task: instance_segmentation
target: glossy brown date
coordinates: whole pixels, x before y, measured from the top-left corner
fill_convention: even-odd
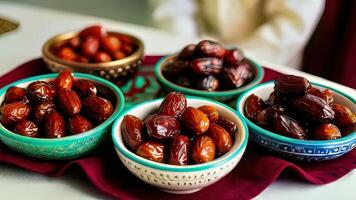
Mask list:
[[[68,121],[68,129],[69,133],[73,135],[74,134],[78,134],[89,130],[93,128],[93,124],[87,119],[84,117],[80,115],[74,115],[73,117],[72,115]]]
[[[228,131],[231,136],[234,136],[238,129],[237,130],[237,125],[233,122],[232,121],[220,116],[219,115],[219,119],[216,122],[216,124],[220,125],[223,128],[227,131]]]
[[[231,137],[229,133],[223,128],[217,124],[211,124],[207,132],[207,135],[214,141],[216,148],[216,152],[221,155],[227,152],[232,148],[233,142]]]
[[[34,107],[32,112],[32,116],[35,121],[39,123],[42,122],[46,115],[51,112],[56,110],[55,104],[52,102],[42,102],[40,103],[39,103]]]
[[[158,115],[154,114],[149,116],[145,119],[145,123],[147,131],[148,136],[153,139],[160,141],[164,141],[173,138],[179,134],[181,130],[180,123],[178,119],[177,120],[174,116],[162,115]]]
[[[86,117],[93,119],[95,122],[100,123],[104,121],[108,118],[110,117],[113,112],[113,107],[111,103],[111,102],[104,98],[96,96],[89,96],[81,100],[82,108],[83,111],[86,115]]]
[[[282,106],[280,106],[276,105],[276,106],[269,107],[262,110],[257,113],[256,118],[256,122],[260,125],[266,127],[270,127],[272,124],[274,116],[279,115],[280,115],[284,114],[285,110]]]
[[[44,122],[45,132],[47,138],[60,138],[65,136],[66,134],[65,122],[64,119],[58,112],[54,111],[47,115]]]
[[[333,103],[332,105],[331,103],[331,107],[335,114],[335,116],[333,122],[334,123],[338,126],[341,127],[351,125],[356,123],[356,114],[351,111],[350,109],[345,106],[338,104]]]
[[[151,141],[145,141],[147,142],[143,142],[137,149],[136,154],[141,157],[148,159],[155,162],[160,162],[158,163],[164,162],[165,154],[165,145],[159,142]]]
[[[29,120],[24,120],[26,121],[22,121],[17,124],[14,129],[14,132],[21,135],[29,137],[33,137],[35,138],[39,137],[39,129],[38,125],[34,122]]]
[[[27,86],[27,95],[33,100],[37,102],[53,101],[55,97],[56,93],[56,91],[52,85],[44,81],[35,81],[37,82],[33,82]]]
[[[181,118],[182,120],[182,122],[185,128],[190,131],[195,135],[199,135],[207,131],[209,127],[210,123],[208,118],[205,114],[205,113],[195,108],[191,107],[187,107],[183,113]]]
[[[5,95],[4,102],[5,104],[12,103],[18,101],[23,101],[26,95],[26,91],[25,89],[20,87],[13,86],[9,88],[8,88]]]
[[[75,91],[64,89],[62,89],[57,92],[57,94],[58,104],[63,111],[70,116],[75,115],[80,113],[82,105],[79,97],[75,92]]]
[[[187,165],[190,151],[190,143],[191,143],[188,137],[184,135],[177,135],[172,141],[170,147],[168,163],[174,165]]]
[[[217,109],[213,106],[208,105],[204,105],[197,108],[204,113],[208,118],[210,123],[212,123],[218,120],[219,118],[219,113]]]
[[[73,82],[73,77],[71,71],[67,70],[65,70],[60,73],[59,74],[55,80],[55,88],[58,92],[61,89],[66,89],[70,90],[72,88]]]
[[[171,92],[165,97],[160,106],[159,109],[158,113],[163,115],[167,115],[176,117],[180,116],[182,112],[183,112],[187,105],[187,101],[185,96],[182,93],[178,92]]]
[[[297,139],[305,140],[307,137],[305,131],[298,121],[288,116],[284,115],[276,115],[273,120],[273,124],[275,131],[285,136]]]
[[[14,125],[18,122],[25,120],[29,117],[31,111],[31,107],[23,103],[19,102],[14,102],[4,105],[1,109],[1,122],[6,126],[10,126]]]
[[[329,123],[323,123],[319,125],[314,129],[314,138],[318,140],[331,140],[336,139],[341,137],[341,133],[339,129],[333,124]]]
[[[223,58],[225,54],[225,49],[219,44],[215,42],[207,40],[203,40],[196,45],[196,51],[199,56],[204,57],[214,57]]]
[[[168,79],[173,80],[177,78],[177,76],[180,76],[186,73],[190,70],[190,66],[189,62],[185,61],[181,61],[177,60],[178,61],[171,62],[164,68],[162,69],[162,73],[164,77]]]
[[[225,53],[224,58],[224,62],[225,62],[227,66],[233,66],[239,64],[244,58],[243,52],[239,49],[235,48],[236,49],[227,50]]]
[[[84,97],[88,96],[93,95],[95,96],[97,93],[97,89],[95,85],[91,81],[83,79],[78,79],[73,82],[73,89],[80,97]]]
[[[223,63],[221,59],[215,58],[196,58],[191,61],[191,68],[194,73],[200,75],[218,75],[222,72],[223,68]]]
[[[251,94],[246,100],[244,106],[244,111],[247,117],[252,120],[256,120],[256,116],[259,111],[263,110],[265,106],[265,102],[260,98],[257,96],[253,94]]]
[[[88,37],[86,37],[82,43],[80,49],[81,47],[81,53],[85,56],[90,58],[94,57],[97,52],[98,52],[100,44],[98,39],[94,37],[90,36]]]
[[[233,66],[225,67],[223,71],[224,71],[224,76],[226,80],[226,84],[231,88],[238,88],[242,86],[246,83],[250,81],[253,77],[254,76],[250,65],[246,62],[243,62],[243,63]]]
[[[194,56],[194,54],[196,49],[196,45],[194,44],[190,44],[186,46],[185,46],[178,55],[178,60],[187,60],[187,61],[191,60]]]
[[[140,146],[143,141],[144,122],[140,119],[132,115],[125,115],[121,124],[121,131],[123,139],[126,145],[128,145],[131,149],[135,150]]]
[[[113,36],[106,36],[102,39],[101,43],[102,41],[102,46],[105,51],[106,49],[106,51],[111,53],[116,51],[119,50],[121,43],[119,39],[117,37]]]
[[[214,160],[215,156],[216,147],[214,142],[209,136],[205,135],[200,135],[202,136],[197,136],[194,140],[192,144],[191,156],[195,163],[199,164],[200,163],[205,163]]]
[[[217,91],[219,87],[219,80],[213,76],[212,75],[208,75],[210,76],[201,77],[196,80],[196,89],[208,91]]]
[[[291,97],[301,96],[307,93],[311,86],[308,80],[304,78],[299,76],[289,75],[285,75],[278,77],[275,81],[274,90],[277,94],[278,95],[282,96]]]
[[[105,37],[106,35],[106,31],[102,26],[98,25],[94,25],[86,28],[79,32],[79,36],[84,39],[88,37],[94,37],[98,39],[101,39]]]
[[[75,61],[77,56],[75,52],[70,48],[66,47],[62,47],[64,48],[59,49],[56,55],[60,58],[64,60],[71,61]]]

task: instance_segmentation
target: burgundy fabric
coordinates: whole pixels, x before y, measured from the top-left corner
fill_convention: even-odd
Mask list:
[[[43,161],[24,156],[13,151],[0,142],[0,162],[22,168],[31,171],[49,176],[62,176],[66,174],[81,171],[97,189],[111,197],[119,199],[154,199],[152,198],[177,199],[189,198],[196,199],[231,199],[251,199],[259,194],[281,175],[285,176],[293,181],[296,178],[315,184],[326,184],[335,181],[349,172],[356,167],[356,150],[334,160],[315,163],[300,163],[284,159],[270,153],[262,149],[257,145],[250,142],[242,159],[236,168],[225,177],[218,182],[195,193],[184,195],[176,195],[165,193],[141,181],[129,172],[120,162],[114,150],[112,143],[108,140],[103,146],[94,153],[81,158],[67,161]],[[24,64],[5,75],[0,78],[0,88],[9,83],[22,78],[42,73],[48,73],[41,59],[37,59]],[[263,81],[274,80],[280,73],[265,68],[265,75]],[[150,56],[145,59],[144,65],[150,65],[156,62],[159,57],[154,57]]]
[[[356,89],[356,11],[356,1],[352,0],[336,1],[329,0],[331,1],[326,1],[325,9],[321,19],[314,33],[305,50],[304,55],[303,70],[307,72],[311,73]]]

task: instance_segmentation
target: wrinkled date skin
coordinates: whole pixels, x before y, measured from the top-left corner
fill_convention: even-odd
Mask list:
[[[202,41],[196,45],[196,51],[199,56],[206,57],[214,57],[223,58],[225,54],[225,49],[220,45],[219,44],[212,41],[206,40],[204,40]]]
[[[218,120],[217,119],[216,124],[220,125],[223,128],[230,133],[231,136],[235,135],[235,134],[237,131],[237,125],[233,122],[227,119],[220,116]]]
[[[222,72],[223,68],[223,63],[221,59],[217,58],[196,58],[192,60],[191,64],[191,68],[194,73],[200,75],[218,75]]]
[[[72,135],[74,134],[78,134],[89,130],[93,128],[93,124],[87,119],[84,117],[80,115],[75,115],[71,117],[70,118],[68,121],[68,130]]]
[[[273,124],[275,131],[285,136],[297,139],[305,140],[307,137],[305,131],[301,125],[295,120],[285,115],[276,115],[273,120]]]
[[[137,148],[136,154],[141,157],[148,159],[152,161],[161,163],[164,161],[165,155],[165,145],[159,142],[151,141],[147,141],[143,143]]]
[[[240,63],[244,58],[243,52],[239,49],[235,48],[236,49],[227,50],[225,53],[224,58],[224,62],[225,62],[227,66],[234,66]]]
[[[15,102],[8,104],[4,105],[1,109],[1,122],[6,126],[10,126],[14,125],[18,122],[24,120],[26,120],[29,116],[31,111],[31,107],[23,103],[19,102]]]
[[[149,116],[145,119],[145,123],[147,131],[148,136],[153,139],[160,141],[164,141],[173,138],[179,134],[181,130],[180,124],[179,120],[172,116],[164,115],[158,115],[154,114]]]
[[[4,102],[5,104],[12,103],[18,101],[23,101],[25,97],[26,93],[26,90],[23,88],[18,87],[14,86],[8,88],[5,95]]]
[[[217,153],[221,155],[229,151],[231,148],[233,144],[233,143],[232,139],[230,135],[225,129],[220,126],[216,124],[211,124],[207,132],[207,135],[214,141],[216,148]]]
[[[194,57],[194,54],[196,49],[196,45],[194,44],[190,44],[186,46],[185,46],[178,55],[178,60],[189,61]]]
[[[307,92],[307,93],[318,97],[322,99],[327,102],[327,98],[325,94],[320,90],[319,89],[314,87],[310,87],[310,88]]]
[[[44,125],[45,129],[46,137],[49,138],[60,138],[65,136],[65,131],[66,131],[65,127],[65,123],[64,119],[58,112],[54,111],[53,111],[46,116]]]
[[[24,121],[19,122],[15,127],[14,130],[15,134],[16,133],[24,136],[36,138],[39,137],[39,128],[37,124],[32,121],[28,120]]]
[[[54,97],[55,99],[56,92],[53,86],[50,84],[44,81],[35,81],[37,82],[33,82],[27,86],[27,95],[33,100],[37,102],[53,101]]]
[[[173,80],[177,78],[177,76],[180,76],[186,73],[190,70],[190,63],[186,61],[181,61],[177,60],[177,61],[170,62],[167,66],[162,69],[162,72],[163,76],[170,80]]]
[[[328,104],[322,99],[316,96],[308,94],[304,95],[304,96],[294,99],[291,100],[291,105],[294,109],[294,110],[298,112],[303,116],[309,119],[310,120],[320,122],[330,122],[334,117],[334,112]]]
[[[270,95],[266,102],[266,104],[270,106],[279,105],[284,105],[283,99],[277,95],[276,96],[276,92],[273,91]]]
[[[124,142],[132,149],[135,150],[140,146],[143,141],[144,122],[140,119],[132,115],[126,115],[123,119],[122,123],[121,124],[121,131]]]
[[[188,164],[188,160],[190,147],[190,143],[191,143],[188,137],[184,135],[178,135],[173,139],[171,144],[170,147],[169,158],[168,163],[174,165],[186,165]]]
[[[185,128],[190,131],[195,135],[199,135],[207,131],[209,127],[210,123],[208,118],[205,114],[205,113],[195,108],[191,107],[187,107],[181,116],[182,122]]]
[[[215,151],[216,149],[215,144],[212,139],[209,136],[203,135],[199,136],[197,136],[194,140],[192,146],[191,155],[194,162],[198,164],[200,163],[204,163],[212,161],[215,157]]]
[[[333,124],[329,123],[323,123],[319,125],[314,129],[314,138],[318,140],[331,140],[336,139],[341,137],[341,133],[339,129]]]
[[[75,91],[63,89],[57,92],[57,97],[59,105],[64,112],[65,110],[65,113],[71,116],[74,115],[79,114],[81,110],[81,102],[79,97],[75,92]],[[95,106],[97,105],[92,105]]]
[[[165,97],[161,104],[159,108],[159,114],[172,116],[176,117],[180,116],[182,112],[183,112],[187,105],[187,101],[185,96],[182,93],[178,92],[171,92]]]
[[[67,70],[64,70],[59,74],[55,80],[55,88],[58,92],[61,89],[66,89],[70,90],[72,88],[73,82],[73,77],[71,71]]]
[[[197,108],[204,113],[208,118],[210,123],[212,123],[218,120],[219,118],[219,113],[217,109],[213,106],[208,105],[204,105]]]
[[[334,121],[333,121],[337,126],[341,127],[351,125],[356,123],[356,114],[351,111],[350,109],[345,106],[338,104],[333,103],[332,105],[331,103],[331,107],[335,114]]]
[[[83,99],[82,100],[82,109],[88,118],[90,118],[99,123],[103,122],[104,121],[108,118],[110,117],[113,112],[113,107],[111,103],[111,102],[106,99],[100,97],[94,96],[89,96]]]
[[[271,126],[273,121],[273,117],[278,114],[279,115],[284,114],[285,110],[282,106],[277,105],[275,106],[269,107],[258,112],[256,116],[256,120],[258,124],[265,127],[269,127]]]
[[[246,99],[244,107],[244,111],[247,117],[252,120],[254,121],[256,120],[256,116],[259,111],[263,110],[265,106],[265,102],[260,98],[254,94],[252,94]]]
[[[306,94],[309,89],[311,86],[308,80],[302,77],[291,75],[285,75],[277,78],[275,81],[274,89],[277,94],[278,95],[288,97],[293,97],[300,96]]]
[[[42,122],[46,115],[51,112],[56,110],[55,104],[52,102],[42,102],[38,104],[33,108],[32,115],[33,117],[36,122]]]
[[[208,91],[214,91],[218,90],[219,86],[219,80],[213,76],[212,75],[208,75],[210,76],[202,77],[198,78],[196,84],[196,89]]]
[[[248,82],[252,79],[253,79],[254,74],[253,73],[251,67],[247,62],[244,62],[239,65],[232,66],[226,67],[224,69],[224,77],[226,78],[227,82],[227,86],[231,87],[232,88],[237,88],[242,86],[247,82]]]
[[[73,84],[73,89],[80,97],[84,97],[88,96],[93,95],[95,96],[97,93],[97,89],[96,87],[91,81],[83,79],[77,79],[79,80],[75,80]]]

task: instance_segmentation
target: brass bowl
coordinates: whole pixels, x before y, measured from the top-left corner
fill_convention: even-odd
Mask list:
[[[109,62],[99,63],[82,63],[71,61],[64,60],[58,57],[52,53],[51,49],[52,45],[57,44],[64,41],[77,36],[79,32],[71,32],[57,35],[50,39],[43,45],[42,50],[43,59],[46,64],[48,69],[53,72],[58,72],[67,69],[77,72],[87,73],[99,76],[111,81],[116,82],[114,81],[124,80],[134,73],[140,65],[141,65],[144,53],[144,45],[142,41],[138,38],[129,34],[116,32],[108,32],[109,35],[123,35],[129,37],[136,44],[137,48],[135,52],[127,57],[119,60],[114,60]]]

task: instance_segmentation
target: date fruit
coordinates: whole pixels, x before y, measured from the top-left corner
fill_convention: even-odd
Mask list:
[[[23,103],[19,102],[15,102],[4,105],[1,109],[1,119],[2,123],[6,126],[10,126],[14,125],[18,122],[25,120],[28,118],[31,111],[31,107]]]
[[[97,93],[97,89],[96,87],[91,81],[83,79],[78,79],[73,82],[73,89],[80,97],[84,97],[88,96],[93,95],[95,96]]]
[[[94,55],[98,52],[100,44],[99,45],[99,40],[94,37],[90,36],[86,38],[85,38],[81,45],[80,50],[81,48],[81,53],[85,56],[90,58],[94,57]]]
[[[196,45],[194,44],[190,44],[186,46],[185,46],[178,55],[178,60],[185,60],[190,61],[194,56],[195,51],[196,49]]]
[[[333,102],[333,93],[330,89],[326,89],[322,91],[325,95],[326,97],[326,102],[329,104]]]
[[[9,88],[8,88],[5,95],[4,102],[5,104],[12,103],[18,101],[23,101],[26,95],[26,90],[23,88],[18,87],[14,86],[13,86]]]
[[[298,112],[303,116],[310,120],[320,122],[330,122],[334,117],[334,112],[328,104],[322,99],[316,96],[310,94],[306,94],[306,95],[291,100],[291,105],[294,109],[294,110]]]
[[[246,100],[244,106],[244,111],[247,117],[255,122],[257,114],[259,111],[263,110],[265,106],[265,102],[260,98],[254,94],[251,94]]]
[[[314,129],[314,138],[318,140],[331,140],[336,139],[341,137],[341,133],[339,129],[333,124],[329,123],[323,123],[319,125]]]
[[[213,76],[212,75],[208,75],[210,76],[202,77],[198,78],[196,84],[196,88],[200,90],[210,91],[214,91],[218,90],[219,86],[219,80]]]
[[[52,102],[40,102],[42,103],[38,103],[34,108],[32,112],[33,119],[37,122],[39,123],[43,121],[46,115],[51,112],[56,110],[55,104]]]
[[[172,141],[171,145],[170,146],[169,156],[168,163],[174,165],[186,165],[188,164],[188,160],[190,148],[190,141],[188,137],[184,135],[177,135]]]
[[[218,75],[222,72],[223,68],[223,64],[221,59],[215,58],[196,58],[192,60],[191,64],[191,68],[194,73],[200,75]]]
[[[57,92],[57,97],[60,108],[67,114],[70,116],[75,115],[80,113],[82,105],[79,97],[75,92],[75,91],[63,89]],[[93,106],[96,107],[96,106],[97,105]]]
[[[61,89],[66,89],[70,90],[72,88],[73,82],[73,77],[71,71],[67,70],[65,70],[60,73],[59,74],[55,80],[55,87],[56,91],[59,91]]]
[[[32,121],[28,120],[24,121],[22,121],[17,124],[14,129],[14,132],[20,135],[36,138],[39,137],[39,128],[37,124]]]
[[[302,126],[301,126],[299,122],[298,122],[294,119],[288,116],[284,115],[276,115],[273,120],[273,124],[275,131],[285,136],[297,139],[304,140],[307,138],[306,133]]]
[[[325,94],[320,90],[319,89],[314,87],[310,87],[310,88],[307,93],[318,97],[322,99],[327,102],[327,98]]]
[[[148,159],[155,162],[159,162],[160,163],[164,161],[165,155],[165,147],[163,143],[152,141],[145,141],[147,142],[143,142],[137,149],[136,154],[140,156],[141,157]]]
[[[244,58],[243,52],[239,49],[235,48],[236,49],[227,50],[225,53],[224,58],[224,62],[225,62],[227,66],[233,66],[239,64]]]
[[[162,115],[158,115],[154,114],[149,116],[145,119],[145,123],[147,131],[148,136],[153,139],[160,141],[164,141],[173,138],[179,134],[181,130],[180,123],[178,119],[177,120],[174,116]]]
[[[57,53],[57,56],[62,59],[64,60],[71,61],[75,61],[76,59],[76,54],[71,48],[65,47],[60,49],[59,49]]]
[[[159,108],[159,114],[163,115],[167,115],[176,117],[180,116],[182,112],[183,112],[187,105],[187,101],[185,97],[182,93],[178,92],[171,92],[165,97],[161,104]]]
[[[207,40],[203,40],[196,45],[196,51],[199,56],[204,57],[214,57],[223,58],[225,54],[225,49],[219,44],[215,42]]]
[[[184,126],[187,130],[192,132],[195,135],[199,135],[207,131],[209,127],[210,123],[208,118],[205,114],[205,113],[195,108],[191,107],[187,107],[183,113],[181,119],[182,117],[182,122]]]
[[[223,154],[229,151],[231,148],[233,144],[233,143],[232,139],[230,135],[225,129],[220,126],[216,124],[211,124],[207,132],[207,135],[214,141],[216,148],[216,152],[219,154]]]
[[[190,70],[190,66],[189,62],[185,61],[181,61],[177,60],[178,61],[171,62],[168,64],[162,69],[162,73],[164,76],[165,77],[171,80],[178,78],[176,77],[182,75],[186,73]]]
[[[65,136],[65,131],[66,131],[65,127],[65,123],[64,119],[58,112],[54,111],[53,111],[46,116],[44,125],[45,129],[45,133],[47,138],[60,138]]]
[[[119,50],[121,43],[119,39],[117,37],[113,36],[107,36],[102,39],[102,45],[103,47],[106,51],[111,53],[116,51]]]
[[[52,85],[44,81],[35,81],[28,85],[27,90],[27,95],[33,100],[37,102],[53,101],[55,97],[56,91]]]
[[[333,103],[332,105],[331,103],[331,107],[335,114],[335,115],[333,123],[340,127],[351,125],[356,123],[356,114],[351,111],[350,109],[345,106],[338,104]]]
[[[73,48],[71,49],[75,49],[79,48],[80,44],[81,44],[81,40],[79,36],[76,36],[68,40],[68,43],[69,47]]]
[[[237,125],[233,122],[227,119],[220,116],[219,117],[219,118],[216,122],[216,124],[220,125],[223,128],[227,131],[228,131],[231,136],[234,136],[237,131]]]
[[[80,115],[74,115],[73,117],[72,115],[68,121],[68,130],[70,134],[75,135],[73,134],[78,134],[89,130],[93,128],[93,124],[87,119],[84,117]]]
[[[269,107],[262,110],[257,113],[256,118],[256,122],[260,125],[264,126],[265,127],[270,127],[268,126],[272,125],[273,119],[275,115],[279,115],[284,114],[285,110],[282,106],[277,105],[275,106]]]
[[[113,107],[110,101],[101,97],[95,96],[89,96],[83,99],[82,100],[82,109],[86,115],[88,117],[99,123],[103,122],[104,121],[108,118],[110,117],[113,112]]]
[[[254,75],[252,71],[251,66],[246,62],[244,62],[238,65],[226,67],[224,69],[224,76],[227,82],[226,81],[226,85],[232,88],[237,88],[243,86],[243,85],[251,80],[253,80],[252,79]]]
[[[198,164],[201,163],[205,163],[214,160],[215,156],[215,149],[216,149],[214,141],[208,136],[204,135],[200,135],[202,136],[197,136],[194,140],[192,145],[192,149],[191,152],[193,161]]]
[[[308,80],[304,78],[299,76],[289,75],[284,75],[279,77],[275,80],[275,82],[274,89],[277,94],[278,95],[288,97],[294,97],[301,96],[307,93],[311,86]]]
[[[84,39],[88,37],[94,37],[98,39],[101,39],[105,37],[106,35],[106,31],[102,26],[98,25],[95,25],[88,27],[79,32],[79,36]]]
[[[128,145],[132,150],[136,150],[141,144],[143,142],[143,138],[144,124],[142,120],[132,115],[125,115],[122,121],[121,126],[121,131],[123,139],[126,145]]]
[[[101,51],[99,51],[99,52],[95,54],[94,58],[95,62],[99,63],[106,62],[110,62],[112,60],[109,54],[105,52]]]
[[[204,113],[208,118],[210,123],[212,123],[218,120],[219,118],[219,113],[217,109],[215,107],[207,105],[204,105],[197,108]]]

